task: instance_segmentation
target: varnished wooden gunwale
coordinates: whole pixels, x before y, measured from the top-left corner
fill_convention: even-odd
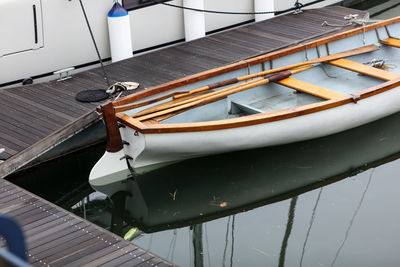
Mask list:
[[[165,118],[165,114],[180,113],[175,111],[186,109],[185,104],[195,108],[200,105],[193,103],[189,105],[190,102],[197,102],[203,105],[210,102],[208,101],[201,102],[200,99],[209,99],[213,95],[219,95],[227,91],[231,94],[237,92],[241,88],[251,88],[255,86],[246,87],[246,85],[254,84],[257,86],[262,84],[266,75],[279,75],[279,73],[288,72],[292,74],[298,73],[312,68],[314,64],[325,62],[331,62],[337,59],[350,56],[374,51],[380,49],[375,45],[370,45],[358,48],[357,48],[303,62],[293,64],[281,67],[263,71],[247,75],[206,86],[194,89],[184,94],[185,98],[181,100],[177,99],[154,106],[132,115],[132,117],[138,118],[139,120],[144,121],[153,118],[158,118],[157,121],[170,117],[168,114]],[[324,99],[332,99],[341,97],[343,95],[320,87],[303,82],[294,80],[289,80],[285,85],[299,91],[303,91]],[[254,79],[243,83],[234,85],[199,97],[189,95],[199,94],[211,88],[216,88],[220,86],[232,84],[232,80],[239,81],[249,80],[250,79]],[[117,108],[117,112],[126,110],[127,106],[124,106],[122,110]],[[214,98],[215,101],[223,98]],[[182,93],[177,95],[182,97]]]
[[[156,86],[147,89],[116,100],[113,103],[116,108],[116,112],[119,112],[123,110],[118,110],[118,107],[126,105],[138,100],[179,87],[185,85],[200,81],[233,71],[245,68],[281,57],[308,49],[334,41],[372,30],[381,27],[395,23],[400,21],[400,16],[394,18],[379,22],[340,33],[313,41],[287,48],[286,48],[263,55],[245,60],[243,60],[224,66],[202,72]]]
[[[396,87],[400,86],[400,78],[382,83],[364,90],[362,90],[357,93],[340,98],[307,105],[251,115],[237,118],[215,121],[189,123],[169,124],[147,124],[122,113],[116,113],[117,117],[120,122],[144,134],[188,132],[210,131],[242,127],[272,122],[287,119],[314,113],[348,104],[356,104],[355,101],[359,101],[364,99],[384,92]]]
[[[400,16],[398,17],[348,31],[293,47],[284,49],[218,68],[197,74],[154,87],[139,93],[128,96],[113,103],[116,108],[118,120],[124,124],[142,133],[168,133],[185,132],[208,131],[234,128],[254,125],[292,118],[325,110],[336,107],[355,102],[391,89],[400,86],[400,78],[395,79],[361,91],[355,94],[347,95],[317,103],[285,109],[246,116],[237,118],[215,121],[172,124],[162,124],[141,122],[124,114],[119,112],[118,106],[127,104],[138,99],[162,92],[190,83],[195,82],[235,70],[264,62],[327,43],[381,27],[400,21]]]
[[[215,121],[189,123],[169,124],[160,124],[156,126],[153,124],[145,124],[122,113],[117,113],[118,120],[122,123],[144,134],[176,133],[179,132],[192,132],[209,131],[226,129],[242,127],[277,121],[313,113],[343,105],[352,102],[352,97],[349,96],[341,99],[329,100],[313,104],[263,113],[255,114],[237,118]]]

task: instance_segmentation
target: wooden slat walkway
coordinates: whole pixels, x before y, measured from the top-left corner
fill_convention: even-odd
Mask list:
[[[30,193],[3,179],[0,179],[0,213],[5,214],[13,218],[20,224],[24,231],[28,252],[28,258],[30,263],[35,266],[128,266],[174,266],[173,264],[147,251],[128,242],[106,230],[68,212],[57,206]],[[5,244],[0,241],[0,247]]]
[[[359,14],[362,18],[367,12],[340,7],[327,7],[321,9],[307,10],[297,15],[291,14],[282,16],[212,35],[196,40],[142,55],[120,62],[106,66],[107,72],[111,82],[124,81],[136,81],[141,84],[139,90],[167,82],[193,74],[300,43],[313,38],[317,38],[349,29],[349,27],[322,27],[321,22],[326,21],[332,24],[345,24],[344,16],[350,14]],[[0,178],[8,175],[54,145],[97,119],[94,109],[100,103],[81,103],[74,100],[75,93],[84,90],[106,88],[101,69],[97,68],[74,75],[72,79],[61,82],[54,81],[0,90],[0,148],[5,148],[5,152],[0,155],[0,159],[7,160],[0,164]]]

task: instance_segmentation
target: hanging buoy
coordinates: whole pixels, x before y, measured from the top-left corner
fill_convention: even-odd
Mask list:
[[[108,23],[110,43],[112,62],[115,62],[132,57],[132,45],[131,36],[130,21],[128,12],[116,1],[108,14]]]

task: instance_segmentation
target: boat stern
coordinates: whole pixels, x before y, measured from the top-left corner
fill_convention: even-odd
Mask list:
[[[106,126],[107,136],[107,142],[106,151],[104,154],[91,170],[89,177],[89,182],[95,189],[105,185],[125,180],[131,177],[131,172],[127,161],[127,157],[124,151],[124,147],[115,114],[115,110],[113,105],[111,102],[101,107],[104,122]]]
[[[125,151],[121,150],[117,152],[110,152],[106,151],[104,154],[91,170],[89,177],[89,182],[94,188],[106,185],[112,183],[125,180],[131,177],[131,173],[127,164],[124,152]]]

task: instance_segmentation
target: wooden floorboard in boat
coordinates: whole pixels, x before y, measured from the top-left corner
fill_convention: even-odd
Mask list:
[[[303,42],[312,38],[319,38],[328,34],[334,34],[355,27],[322,27],[321,22],[326,21],[335,24],[345,24],[344,16],[350,14],[358,14],[363,18],[367,12],[340,7],[327,7],[327,8],[307,10],[297,15],[291,14],[276,17],[272,19],[213,34],[187,43],[183,43],[163,49],[136,56],[132,58],[105,66],[110,82],[127,81],[136,81],[140,83],[139,90],[164,83],[203,71],[229,64]],[[0,134],[4,133],[0,139],[0,148],[5,148],[5,152],[0,155],[0,159],[10,159],[0,164],[0,176],[3,177],[13,171],[16,165],[21,166],[31,159],[31,155],[25,152],[32,144],[42,143],[42,147],[52,147],[58,140],[50,139],[49,135],[64,130],[59,138],[65,137],[76,131],[77,126],[87,122],[82,122],[82,118],[91,121],[93,116],[89,119],[87,114],[94,111],[97,103],[83,103],[75,101],[75,95],[78,91],[93,89],[106,89],[106,85],[101,68],[97,68],[72,75],[73,78],[60,82],[54,81],[10,88],[0,89],[0,103],[3,107],[0,112]],[[38,154],[42,152],[43,148],[39,148]]]
[[[19,223],[23,230],[28,250],[27,253],[29,262],[34,266],[65,266],[69,264],[72,266],[79,266],[85,264],[92,266],[98,266],[95,264],[106,264],[106,266],[117,266],[113,264],[137,261],[137,264],[132,264],[129,266],[134,266],[152,259],[159,261],[164,265],[169,266],[174,266],[173,264],[105,230],[50,203],[3,179],[0,179],[0,213],[5,214],[13,218]]]

